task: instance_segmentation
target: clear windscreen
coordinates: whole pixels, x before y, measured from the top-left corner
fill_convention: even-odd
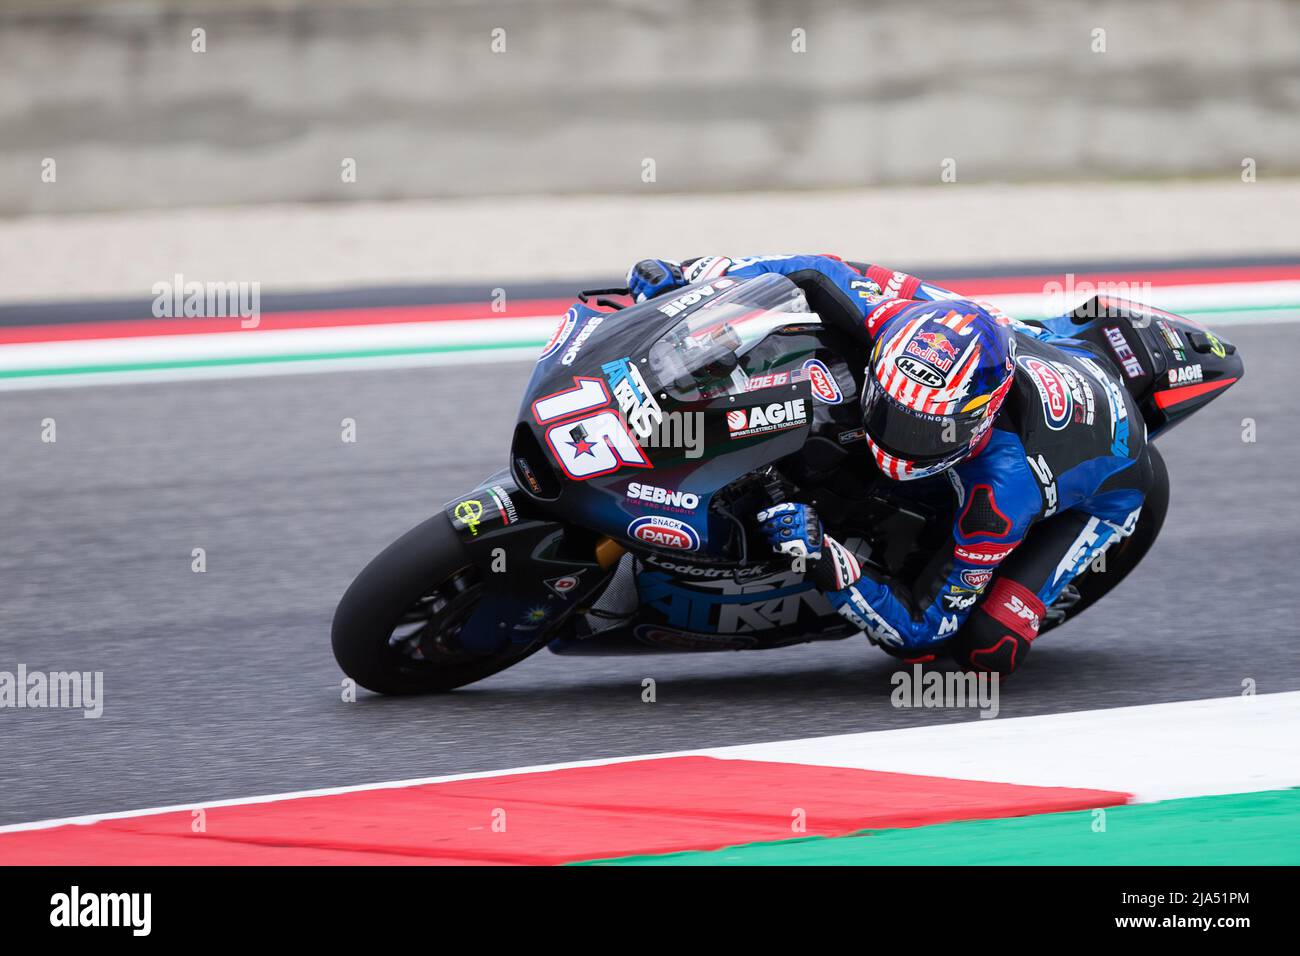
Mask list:
[[[816,316],[809,312],[805,294],[784,276],[768,274],[718,292],[667,331],[648,351],[649,365],[658,387],[686,400],[705,399],[745,391],[749,382],[741,357],[770,333],[790,323],[793,317],[816,320]],[[680,297],[667,302],[670,308]]]

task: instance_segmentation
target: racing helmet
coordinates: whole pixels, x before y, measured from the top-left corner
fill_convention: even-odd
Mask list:
[[[867,440],[879,468],[895,480],[910,480],[941,473],[974,453],[992,425],[1013,380],[1015,338],[1009,318],[967,300],[915,301],[899,308],[876,330],[875,341],[862,392],[862,409]]]

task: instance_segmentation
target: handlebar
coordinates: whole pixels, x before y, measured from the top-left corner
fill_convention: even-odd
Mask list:
[[[631,296],[630,290],[622,287],[611,287],[586,290],[578,292],[578,299],[585,304],[589,303],[590,297],[595,296],[595,304],[616,310],[627,308],[626,304],[611,300],[605,297],[610,295]]]

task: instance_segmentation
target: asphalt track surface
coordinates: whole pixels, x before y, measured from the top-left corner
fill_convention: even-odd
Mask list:
[[[895,662],[859,639],[766,652],[590,659],[538,654],[512,670],[447,696],[343,702],[327,635],[334,606],[355,573],[387,543],[502,463],[528,365],[510,364],[16,392],[0,400],[0,529],[0,670],[103,670],[105,714],[96,721],[70,710],[0,710],[0,823],[448,773],[969,720],[971,711],[893,709],[888,699]],[[1174,481],[1165,533],[1141,567],[1100,605],[1043,639],[1022,671],[1002,687],[1001,717],[1235,695],[1249,679],[1261,693],[1300,689],[1300,645],[1295,618],[1300,520],[1294,492],[1300,467],[1300,394],[1293,382],[1300,327],[1279,325],[1228,329],[1245,356],[1246,379],[1159,442]],[[358,443],[340,441],[340,420],[356,419]],[[657,703],[641,702],[641,680],[657,680]],[[206,548],[207,572],[191,572],[191,550]],[[44,418],[56,419],[57,443],[39,439]],[[1257,442],[1242,442],[1244,418],[1256,419]]]

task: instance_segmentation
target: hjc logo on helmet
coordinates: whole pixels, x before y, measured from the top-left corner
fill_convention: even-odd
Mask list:
[[[920,361],[904,354],[895,361],[896,367],[908,378],[922,385],[935,388],[942,386],[944,382],[944,375]]]
[[[907,345],[906,351],[945,372],[949,371],[959,355],[958,350],[944,333],[931,331],[918,331]]]

